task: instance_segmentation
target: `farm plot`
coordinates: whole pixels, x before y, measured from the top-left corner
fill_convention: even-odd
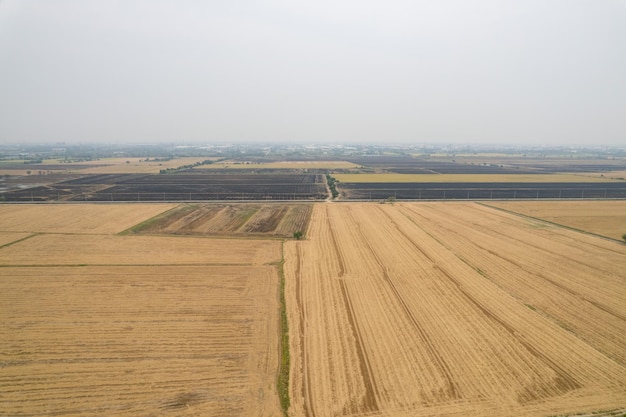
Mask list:
[[[130,267],[86,266],[82,267],[45,267],[0,268],[0,350],[2,414],[14,416],[39,415],[121,416],[156,415],[189,416],[274,416],[280,413],[275,386],[275,375],[277,367],[277,277],[274,267],[206,266]]]
[[[181,173],[161,175],[115,174],[87,175],[78,179],[32,188],[4,192],[2,196],[7,201],[47,201],[56,200],[79,201],[132,201],[136,202],[147,201],[248,200],[318,200],[327,198],[327,192],[323,175],[307,174],[243,174]]]
[[[0,231],[25,232],[90,233],[95,234],[99,233],[110,234],[120,232],[134,225],[175,207],[174,204],[109,204],[105,205],[97,204],[72,204],[32,205],[28,204],[22,205],[0,205]]]
[[[307,240],[286,243],[286,295],[290,323],[292,412],[294,416],[371,415],[422,416],[542,416],[624,409],[626,402],[626,343],[621,336],[626,333],[626,296],[624,292],[626,249],[622,245],[551,225],[536,226],[536,222],[472,203],[402,203],[391,205],[358,203],[315,205]]]
[[[157,415],[188,416],[274,416],[280,414],[276,382],[279,357],[279,278],[275,264],[281,257],[281,245],[279,241],[112,235],[134,222],[164,211],[167,205],[152,205],[150,210],[141,211],[141,205],[86,205],[0,205],[2,227],[15,230],[0,233],[0,268],[0,414],[13,416],[42,415],[118,416]],[[108,216],[100,207],[112,210],[118,218]]]
[[[541,202],[491,202],[489,205],[533,217],[585,231],[621,240],[623,235],[626,231],[626,201],[569,201],[549,202],[543,201]]]
[[[291,237],[295,231],[306,231],[313,205],[307,204],[275,204],[204,204],[182,205],[176,209],[168,212],[154,220],[133,230],[133,233],[148,234],[220,235],[237,236],[268,236]]]
[[[588,179],[592,181],[578,182],[513,182],[511,177],[508,182],[387,182],[338,182],[338,188],[341,198],[360,200],[378,200],[393,197],[397,199],[416,200],[471,200],[522,199],[611,199],[626,198],[626,182],[594,182],[593,178]],[[337,175],[337,179],[341,180],[345,175]],[[347,177],[357,177],[360,175],[347,175]]]

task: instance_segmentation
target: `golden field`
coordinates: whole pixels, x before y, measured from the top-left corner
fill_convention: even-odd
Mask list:
[[[449,182],[463,183],[474,182],[478,183],[497,182],[521,182],[519,183],[532,182],[609,182],[620,181],[615,179],[573,174],[409,174],[381,173],[379,174],[332,174],[338,181],[346,183],[379,183],[396,182],[401,183],[424,182],[436,182],[445,183]]]
[[[119,236],[115,233],[166,210],[168,205],[86,205],[0,205],[2,229],[25,230],[29,232],[0,232],[0,331],[0,415],[15,416],[25,415],[136,416],[164,415],[179,416],[275,416],[280,414],[276,383],[279,356],[279,277],[275,263],[280,260],[280,245],[278,241],[136,236]]]
[[[620,240],[626,232],[626,201],[618,200],[616,201],[554,201],[516,202],[512,201],[504,202],[488,202],[489,206],[495,207],[529,216],[581,230]]]
[[[285,244],[286,299],[290,323],[292,416],[549,416],[626,408],[626,339],[625,245],[554,226],[537,227],[534,221],[472,203],[405,203],[392,205],[353,203],[315,205],[307,240]]]
[[[554,202],[497,202],[498,208],[470,202],[265,204],[34,204],[0,205],[0,415],[160,416],[281,416],[277,383],[282,360],[280,260],[284,259],[284,293],[289,328],[290,368],[288,416],[495,416],[622,415],[626,410],[626,278],[626,244],[556,225],[574,219],[581,228],[598,234],[601,224],[619,224],[624,202],[581,201],[559,206]],[[277,240],[297,225],[303,227],[310,218],[305,240]],[[276,234],[273,240],[262,239],[264,233]]]
[[[0,205],[0,231],[27,232],[108,234],[118,233],[142,221],[157,215],[175,207],[175,204],[160,203],[152,204],[84,204],[36,205],[32,204],[16,205]]]

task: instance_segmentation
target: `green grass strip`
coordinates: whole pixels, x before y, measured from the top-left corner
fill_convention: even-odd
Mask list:
[[[33,234],[14,241],[7,243],[3,245],[0,245],[0,249],[16,244],[21,242],[39,235],[39,233],[35,233]]]
[[[280,357],[279,370],[277,380],[277,389],[281,407],[284,416],[288,417],[288,411],[290,406],[289,387],[290,361],[289,338],[289,330],[286,307],[285,294],[284,256],[284,240],[281,245],[281,260],[275,264],[277,266],[277,270],[280,280],[280,287],[279,289],[280,297]]]

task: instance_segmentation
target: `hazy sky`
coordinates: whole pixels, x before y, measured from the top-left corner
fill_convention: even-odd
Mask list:
[[[626,145],[626,0],[503,0],[481,1],[343,0],[176,1],[144,0],[0,0],[0,143],[67,142],[112,142],[116,143],[281,141],[351,143],[456,143],[603,144]]]

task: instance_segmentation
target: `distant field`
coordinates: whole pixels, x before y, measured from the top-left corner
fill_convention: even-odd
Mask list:
[[[240,169],[248,169],[252,170],[257,169],[340,169],[349,169],[359,167],[356,164],[345,161],[284,161],[263,163],[243,163],[239,161],[220,161],[220,162],[208,165],[200,166],[194,169],[223,169],[227,168]]]
[[[197,238],[185,237],[121,236],[113,234],[174,206],[157,204],[149,205],[24,205],[0,205],[0,402],[0,414],[10,416],[30,415],[123,416],[276,416],[280,414],[276,382],[279,357],[279,275],[274,264],[281,259],[281,243],[277,241]]]
[[[91,174],[137,173],[159,173],[161,169],[176,168],[186,165],[191,165],[212,158],[200,157],[188,157],[186,158],[178,158],[167,161],[147,161],[146,158],[109,158],[96,161],[88,161],[71,164],[81,170],[80,173]],[[82,165],[90,165],[83,169],[79,167]],[[96,164],[102,166],[91,166]]]
[[[437,182],[444,183],[448,182],[459,183],[469,183],[473,182],[477,183],[496,182],[526,182],[530,183],[551,182],[616,182],[620,180],[571,174],[393,174],[382,173],[380,174],[334,174],[333,176],[339,181],[345,183],[402,183],[425,182]]]
[[[582,230],[621,240],[622,236],[626,231],[626,201],[539,201],[537,202],[489,202],[488,205],[519,213]]]
[[[242,236],[290,237],[297,231],[306,232],[312,208],[312,204],[191,204],[180,206],[176,209],[168,212],[154,220],[133,230],[133,233],[149,234],[217,235]]]
[[[186,157],[160,161],[148,160],[148,158],[124,157],[118,158],[104,158],[96,160],[83,161],[79,162],[67,162],[59,159],[45,160],[40,163],[33,163],[25,164],[24,161],[3,161],[0,165],[0,174],[13,175],[27,175],[29,171],[33,176],[50,172],[58,173],[61,172],[70,172],[84,174],[147,173],[159,173],[161,169],[176,168],[218,158],[202,157]]]

